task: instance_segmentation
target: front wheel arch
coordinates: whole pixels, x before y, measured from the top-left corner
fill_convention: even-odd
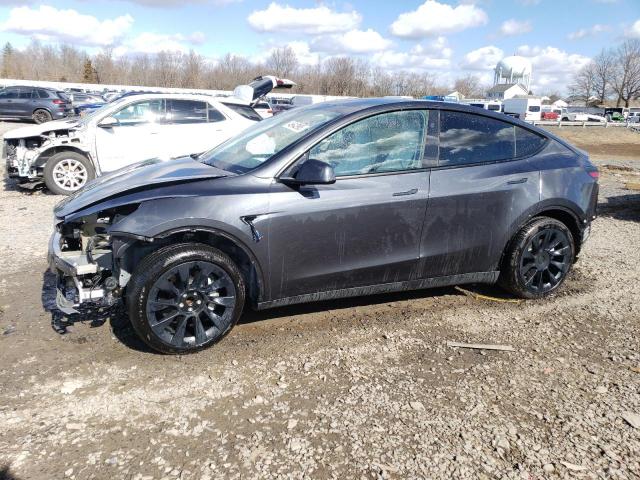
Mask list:
[[[237,265],[243,277],[247,290],[247,297],[253,306],[263,300],[265,293],[265,285],[262,267],[251,250],[235,237],[224,232],[203,227],[190,227],[182,229],[176,229],[156,235],[151,242],[141,239],[129,241],[123,236],[121,246],[114,254],[120,270],[125,270],[128,274],[132,271],[135,265],[144,257],[166,246],[179,243],[192,242],[204,244],[219,250],[231,258]],[[120,283],[123,288],[128,280],[128,275],[124,275],[125,281]]]

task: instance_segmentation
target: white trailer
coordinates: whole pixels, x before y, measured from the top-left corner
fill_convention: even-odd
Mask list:
[[[506,114],[517,115],[521,120],[530,121],[541,121],[541,99],[536,97],[526,97],[524,98],[512,98],[503,100],[503,112]]]

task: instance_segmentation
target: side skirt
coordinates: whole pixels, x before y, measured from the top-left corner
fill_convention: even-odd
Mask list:
[[[497,282],[499,275],[499,271],[492,271],[490,272],[484,272],[470,273],[407,281],[335,290],[320,292],[289,297],[258,303],[255,308],[259,310],[296,304],[343,298],[371,295],[385,293],[433,288],[460,284],[479,283],[491,284]]]

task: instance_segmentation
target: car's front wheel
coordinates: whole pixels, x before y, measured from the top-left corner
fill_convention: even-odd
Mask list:
[[[195,243],[184,243],[165,247],[150,254],[137,266],[128,286],[127,301],[129,314],[134,330],[147,345],[160,352],[171,354],[185,353],[200,350],[215,343],[228,333],[238,320],[242,312],[245,300],[245,286],[243,278],[235,263],[224,253],[207,245]]]
[[[575,249],[574,240],[570,230],[560,221],[547,217],[538,217],[526,224],[516,235],[510,243],[504,258],[499,281],[500,285],[514,294],[523,298],[539,298],[547,295],[557,290],[564,281],[572,266],[575,255]]]
[[[87,182],[95,177],[95,170],[90,160],[86,157],[79,153],[71,151],[57,153],[47,160],[44,170],[44,180],[47,187],[51,192],[60,195],[68,195],[82,188]]]

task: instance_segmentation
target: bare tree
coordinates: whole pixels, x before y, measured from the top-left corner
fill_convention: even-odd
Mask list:
[[[298,59],[293,49],[289,46],[275,49],[271,54],[266,61],[267,68],[271,69],[276,76],[283,77],[289,77],[294,74],[298,66]]]
[[[323,65],[325,74],[321,86],[321,93],[328,95],[334,95],[347,96],[351,94],[351,90],[356,74],[356,65],[353,59],[349,57],[332,57],[325,61]]]
[[[618,97],[616,106],[620,106],[620,102],[624,102],[625,107],[629,107],[629,102],[640,95],[640,40],[630,39],[624,42],[616,49],[615,56],[615,65],[613,70],[612,83],[612,88]]]
[[[586,106],[593,95],[596,81],[595,64],[590,62],[573,75],[572,84],[568,87],[571,94],[583,100]]]
[[[600,54],[595,57],[593,61],[594,67],[594,93],[599,99],[599,104],[604,104],[612,87],[612,78],[614,73],[615,61],[614,52],[610,49],[603,49]]]
[[[480,81],[479,77],[475,75],[466,75],[466,76],[459,78],[455,80],[453,90],[461,93],[464,97],[471,98],[479,98],[484,95],[483,88]]]

